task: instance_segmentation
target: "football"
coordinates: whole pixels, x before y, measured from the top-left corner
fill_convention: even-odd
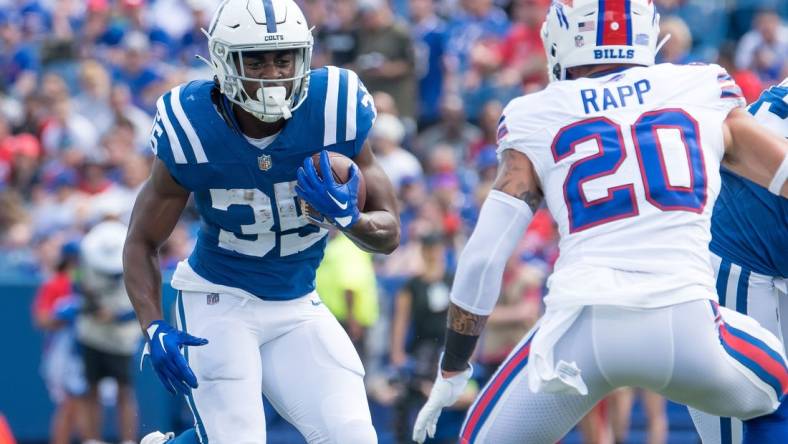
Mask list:
[[[339,153],[328,151],[331,167],[331,171],[333,178],[336,183],[346,183],[349,177],[350,167],[354,163],[352,159]],[[359,178],[357,201],[359,210],[363,212],[366,199],[366,187],[364,177],[359,168],[358,174]],[[322,178],[324,173],[321,171],[320,162],[320,153],[318,152],[311,157],[318,175]],[[322,219],[321,215],[305,202],[303,202],[304,207],[304,211],[308,212],[313,217],[317,219]]]

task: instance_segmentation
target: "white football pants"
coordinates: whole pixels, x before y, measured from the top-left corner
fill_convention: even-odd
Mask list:
[[[788,389],[788,374],[782,349],[776,337],[747,317],[723,308],[708,300],[699,300],[655,309],[644,309],[609,306],[587,306],[553,348],[555,361],[575,362],[588,389],[588,396],[530,392],[525,370],[532,336],[539,327],[534,327],[510,354],[479,395],[467,414],[461,433],[460,443],[528,444],[552,444],[562,437],[602,398],[616,388],[626,386],[641,387],[657,392],[674,401],[722,416],[732,416],[747,419],[772,412],[777,406],[777,391],[783,392]]]
[[[717,289],[720,305],[750,316],[783,341],[786,332],[780,330],[788,326],[782,319],[788,315],[788,296],[775,285],[776,279],[770,276],[762,275],[723,259],[712,253],[712,261],[717,279]],[[740,444],[742,440],[742,422],[735,418],[713,416],[691,408],[690,413],[696,428],[701,437],[703,444]]]
[[[185,291],[180,293],[177,302],[178,328],[195,336],[209,339],[208,345],[187,348],[185,355],[200,384],[187,399],[194,416],[197,435],[204,444],[265,444],[266,430],[261,391],[269,399],[274,408],[300,431],[309,443],[376,444],[377,437],[373,427],[363,382],[364,370],[358,355],[346,333],[315,292],[297,299],[285,301],[270,301],[224,294]]]

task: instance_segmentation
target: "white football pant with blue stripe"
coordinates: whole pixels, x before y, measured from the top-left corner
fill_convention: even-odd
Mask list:
[[[185,355],[200,385],[186,398],[195,420],[195,432],[201,444],[265,444],[266,428],[261,391],[279,414],[299,430],[308,443],[335,444],[376,444],[377,438],[372,423],[363,382],[364,370],[359,357],[348,336],[315,292],[293,300],[273,301],[224,293],[210,293],[181,291],[177,300],[178,329],[209,340],[206,346],[187,348]]]
[[[719,415],[748,419],[773,412],[779,404],[779,400],[788,389],[788,371],[781,345],[776,337],[750,318],[724,308],[709,300],[696,300],[653,309],[598,305],[585,307],[566,333],[560,339],[553,350],[555,362],[575,363],[588,389],[588,396],[530,392],[526,370],[532,337],[538,328],[534,328],[514,349],[482,391],[467,415],[461,432],[460,443],[529,444],[553,444],[564,436],[598,401],[617,388],[628,386],[647,388],[677,402]]]
[[[786,322],[780,322],[788,313],[788,297],[784,289],[780,289],[779,280],[770,276],[759,274],[712,254],[712,260],[717,277],[717,289],[720,305],[750,316],[783,341],[786,333],[784,330]],[[703,444],[740,444],[742,440],[742,422],[735,418],[713,416],[691,408],[690,413],[696,428],[701,437]]]

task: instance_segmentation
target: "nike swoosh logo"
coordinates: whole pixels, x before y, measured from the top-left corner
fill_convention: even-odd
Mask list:
[[[344,210],[348,208],[348,202],[341,202],[337,200],[334,196],[327,192],[327,193],[330,198],[340,209]]]
[[[318,306],[322,304],[322,301],[318,301],[312,300],[310,301],[313,306]]]
[[[164,336],[166,336],[166,333],[161,333],[163,334],[158,335],[158,338],[162,348],[162,350],[166,351],[163,340],[164,340]]]

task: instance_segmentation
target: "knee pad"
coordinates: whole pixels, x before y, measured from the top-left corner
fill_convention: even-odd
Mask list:
[[[334,430],[331,442],[337,444],[378,444],[377,435],[370,421],[366,420],[357,419],[338,424]]]

